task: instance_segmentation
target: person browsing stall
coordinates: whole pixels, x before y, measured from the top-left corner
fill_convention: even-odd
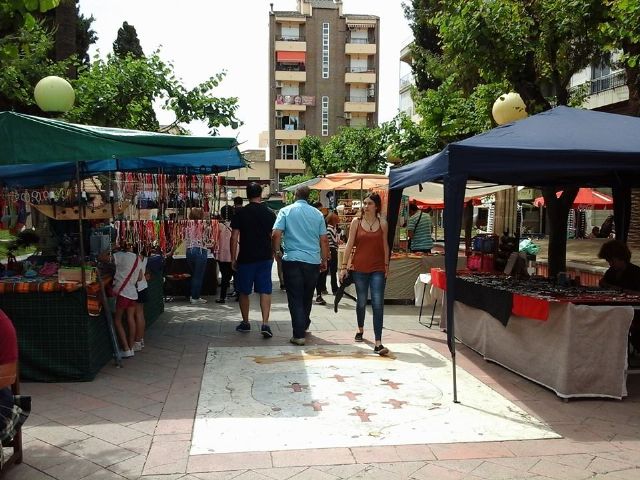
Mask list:
[[[305,333],[311,324],[310,316],[313,300],[313,296],[320,272],[326,270],[329,249],[325,221],[323,215],[319,210],[308,203],[310,191],[307,186],[297,187],[295,194],[295,203],[282,208],[279,212],[273,228],[272,239],[272,247],[275,255],[282,255],[280,247],[283,234],[286,242],[286,249],[282,258],[282,265],[293,332],[290,342],[300,346],[305,344]]]
[[[414,202],[409,205],[409,210],[410,216],[407,227],[407,230],[410,241],[410,248],[411,252],[415,252],[430,253],[433,247],[432,228],[432,222],[430,214],[430,209],[427,211],[420,210]]]
[[[262,201],[262,187],[256,183],[250,183],[247,187],[248,204],[237,211],[231,221],[232,234],[231,241],[231,248],[232,268],[236,271],[235,282],[235,288],[239,295],[239,300],[242,322],[236,327],[236,331],[246,333],[252,329],[249,320],[249,310],[250,304],[249,295],[254,291],[260,295],[260,305],[262,317],[261,333],[264,338],[271,338],[273,334],[268,324],[270,315],[272,287],[271,273],[273,262],[273,256],[271,244],[271,233],[275,220],[275,214]]]
[[[204,230],[201,223],[205,214],[201,208],[192,208],[189,214],[190,221],[185,233],[186,253],[186,260],[191,272],[190,287],[190,304],[203,304],[207,302],[206,299],[200,297],[207,265],[208,250],[204,240]]]
[[[343,281],[347,274],[347,266],[351,264],[353,281],[356,288],[356,313],[358,330],[355,336],[355,342],[363,342],[364,324],[367,300],[371,291],[371,304],[373,312],[373,323],[375,342],[374,352],[382,356],[389,354],[389,349],[382,345],[384,295],[385,285],[389,267],[389,249],[387,241],[388,226],[386,220],[381,217],[381,200],[379,194],[372,193],[363,198],[361,216],[352,220],[345,252],[345,256],[340,272],[340,280]]]
[[[115,265],[115,272],[113,282],[113,288],[116,298],[116,306],[114,318],[114,326],[120,340],[123,358],[129,358],[134,356],[134,347],[136,331],[136,311],[138,295],[136,284],[140,279],[141,275],[138,255],[132,251],[131,245],[124,245],[121,251],[113,253],[113,258]],[[122,320],[126,311],[128,331],[124,329]]]

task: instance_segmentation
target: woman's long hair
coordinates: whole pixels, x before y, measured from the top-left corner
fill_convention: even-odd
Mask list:
[[[382,208],[381,198],[379,194],[375,193],[368,193],[363,199],[363,201],[368,198],[374,203],[376,208],[376,212],[375,214],[377,218],[379,218],[381,214]],[[364,208],[361,208],[360,213],[361,220],[364,216]]]

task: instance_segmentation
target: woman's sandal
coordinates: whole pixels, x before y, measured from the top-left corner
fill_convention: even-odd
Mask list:
[[[380,355],[381,356],[385,356],[389,354],[389,349],[383,346],[383,345],[379,345],[374,347],[374,353],[376,353]]]

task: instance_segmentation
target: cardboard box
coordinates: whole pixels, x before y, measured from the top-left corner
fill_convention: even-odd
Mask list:
[[[60,267],[58,270],[58,282],[82,282],[81,273],[81,267]],[[85,277],[86,283],[91,283],[96,282],[97,278],[97,272],[95,267],[89,266],[85,266]]]

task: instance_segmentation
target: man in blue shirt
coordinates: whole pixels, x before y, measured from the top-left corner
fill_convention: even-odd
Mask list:
[[[275,255],[282,255],[280,247],[283,234],[286,242],[286,249],[282,259],[282,265],[293,331],[293,335],[290,342],[296,345],[305,345],[305,332],[310,324],[310,315],[314,292],[320,271],[326,269],[329,255],[329,249],[326,226],[322,213],[308,203],[310,191],[306,185],[295,190],[295,203],[281,209],[278,214],[272,231],[272,246]]]

